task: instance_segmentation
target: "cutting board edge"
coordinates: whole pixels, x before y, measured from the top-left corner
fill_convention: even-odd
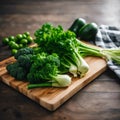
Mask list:
[[[33,100],[35,102],[36,102],[43,107],[51,111],[54,111],[58,108],[65,102],[69,99],[81,89],[86,86],[86,85],[92,81],[103,72],[106,70],[107,66],[103,60],[102,59],[102,64],[103,66],[97,70],[98,71],[94,73],[90,78],[85,81],[83,82],[85,82],[83,86],[81,84],[79,85],[75,88],[74,89],[76,90],[73,90],[74,92],[68,94],[67,92],[66,95],[58,100],[59,101],[54,101],[54,103],[52,102],[47,102],[43,100],[45,99],[37,99],[36,101],[36,99],[33,95],[32,98],[29,96],[28,95],[26,90],[24,94],[23,91],[18,90],[20,89],[16,89],[12,86],[9,85],[11,84],[7,84],[7,85],[11,87],[17,91],[21,93],[27,97]],[[10,61],[5,60],[1,62],[0,61],[0,65],[1,63],[5,63],[6,66],[6,61],[8,65],[9,61],[11,62],[12,59],[10,58],[11,59],[7,59]],[[2,79],[2,75],[3,77],[6,72],[4,74],[0,75],[1,79]],[[6,84],[5,82],[3,79],[2,81]]]
[[[73,88],[76,89],[72,91],[76,91],[71,94],[72,93],[67,94],[66,92],[66,96],[62,97],[60,101],[59,100],[53,103],[52,101],[51,103],[49,102],[47,103],[46,101],[42,100],[40,101],[40,105],[47,109],[51,111],[55,111],[57,109],[64,103],[68,100],[74,95],[82,89],[87,85],[94,80],[96,79],[94,78],[96,78],[107,69],[107,65],[105,65],[101,70],[101,72],[99,72],[99,70],[95,73],[89,78],[88,78],[87,82],[85,81],[84,80],[84,85],[83,87],[80,83],[77,87]],[[49,106],[45,107],[47,106],[43,104],[45,103],[46,104]]]

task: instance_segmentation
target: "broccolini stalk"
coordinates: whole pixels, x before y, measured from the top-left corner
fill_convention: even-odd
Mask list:
[[[58,75],[54,77],[53,78],[53,79],[47,82],[43,83],[34,84],[30,84],[28,85],[28,89],[36,88],[41,87],[68,87],[71,83],[71,77],[67,75]]]
[[[105,49],[101,50],[101,51],[104,56],[104,58],[105,56],[107,60],[111,60],[117,64],[119,64],[120,66],[120,48],[113,48],[111,49]]]
[[[14,55],[15,59],[19,59],[17,58],[21,55],[24,55],[33,54],[33,49],[29,47],[24,47],[26,48],[19,49],[19,51]]]
[[[26,82],[26,79],[27,71],[21,66],[20,65],[18,62],[18,61],[15,62],[10,64],[6,66],[6,68],[8,72],[10,75],[18,80],[25,80]]]
[[[79,60],[77,66],[78,64],[78,73],[80,76],[81,77],[82,77],[88,72],[89,68],[88,64],[87,64],[83,58],[79,55]]]
[[[101,53],[102,48],[99,48],[85,43],[81,41],[76,38],[76,40],[78,44],[77,48],[80,50],[78,50],[82,57],[90,56],[103,57],[104,57],[102,51]]]
[[[60,69],[62,72],[63,70],[63,73],[71,72],[69,73],[73,74],[74,77],[77,77],[77,66],[73,64],[72,63],[69,58],[68,60],[67,58],[63,56],[63,57],[60,58],[60,64],[61,62],[59,70]]]
[[[82,42],[83,41],[76,40],[78,41],[78,45],[80,54],[84,57],[89,56],[95,56],[100,57],[106,60],[107,62],[109,60],[114,62],[119,65],[120,65],[120,48],[108,48],[110,49],[96,47],[92,46]]]

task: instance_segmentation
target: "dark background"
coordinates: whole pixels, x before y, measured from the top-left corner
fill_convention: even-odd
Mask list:
[[[115,26],[120,26],[120,0],[0,0],[0,62],[6,58],[10,57],[11,55],[10,51],[8,47],[4,47],[1,42],[2,38],[6,37],[10,35],[14,35],[28,31],[33,35],[35,30],[39,28],[42,24],[46,22],[50,22],[56,25],[60,24],[65,28],[63,29],[68,29],[74,20],[79,17],[85,18],[87,22],[95,22],[99,25],[103,24]],[[0,81],[0,120],[59,120],[120,120],[120,89],[119,80],[108,68],[105,72],[98,77],[91,83],[81,90],[66,102],[59,108],[55,112],[51,112],[43,108],[39,105],[13,89],[9,87]]]

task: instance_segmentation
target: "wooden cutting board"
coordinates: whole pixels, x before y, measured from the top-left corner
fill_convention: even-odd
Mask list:
[[[7,73],[6,69],[6,65],[16,60],[12,57],[11,57],[7,59],[6,59],[1,62],[0,63],[0,75],[1,79],[4,83],[18,91],[28,97],[34,101],[38,103],[45,108],[51,111],[53,111],[55,110],[66,101],[71,97],[77,92],[85,86],[92,81],[103,72],[106,70],[107,66],[105,60],[101,59],[102,58],[93,57],[89,57],[85,58],[86,62],[89,64],[90,68],[88,72],[84,77],[80,79],[81,78],[74,78],[72,79],[72,83],[69,87],[63,88],[44,88],[37,88],[29,90],[26,87],[28,83],[26,82],[18,81],[16,80]]]

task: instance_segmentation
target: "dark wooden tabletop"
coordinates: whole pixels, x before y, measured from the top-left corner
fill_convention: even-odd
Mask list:
[[[120,120],[120,80],[116,77],[114,73],[108,69],[106,71],[72,97],[55,111],[51,112],[45,109],[38,104],[1,82],[0,83],[0,120],[59,120]],[[10,35],[15,35],[19,33],[23,33],[25,31],[29,31],[33,37],[33,35],[35,30],[45,22],[50,22],[56,25],[61,24],[66,30],[76,18],[80,17],[84,18],[88,22],[95,22],[99,25],[104,24],[109,25],[120,26],[120,0],[57,0],[18,0],[20,1],[14,0],[0,0],[0,62],[6,58],[10,57],[11,55],[9,48],[2,46],[2,38],[6,37]]]

